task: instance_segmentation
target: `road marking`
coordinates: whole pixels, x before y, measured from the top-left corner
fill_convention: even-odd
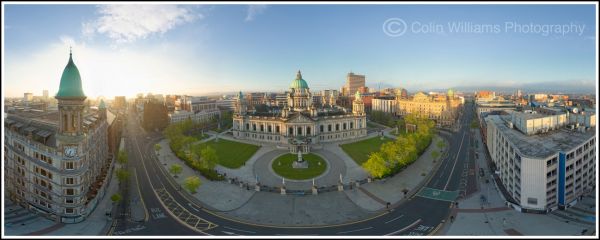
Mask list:
[[[384,224],[386,224],[396,220],[404,216],[402,215],[399,216],[391,220],[385,222]]]
[[[188,203],[188,206],[194,210],[196,211],[200,211],[198,209],[194,208],[192,204],[190,203]]]
[[[444,188],[444,190],[446,190],[449,183],[452,177],[452,174],[455,168],[457,161],[459,154],[460,156],[460,151],[462,147],[464,140],[464,138],[466,134],[466,133],[467,132],[463,133],[463,136],[461,140],[461,145],[460,143],[459,149],[455,158],[455,162],[449,175],[448,181],[447,182]]]
[[[386,234],[386,236],[390,235],[394,235],[398,233],[402,232],[410,228],[414,227],[414,226],[422,221],[423,220],[419,219],[417,220],[411,224],[401,229],[388,234]]]
[[[148,211],[142,196],[140,188],[139,179],[137,174],[137,170],[138,169],[134,168],[134,173],[136,181],[137,190],[138,190],[139,197],[141,200],[144,210],[145,214],[144,221],[148,222],[149,215]]]
[[[231,230],[243,232],[250,233],[256,233],[256,232],[244,230],[234,228],[225,226],[223,226],[223,227]]]
[[[226,231],[220,231],[222,232],[229,235],[233,235],[240,236],[240,235],[230,232]]]
[[[372,228],[374,227],[369,227],[365,228],[359,229],[347,231],[338,232],[338,234],[340,234],[354,232],[365,230],[367,230]]]

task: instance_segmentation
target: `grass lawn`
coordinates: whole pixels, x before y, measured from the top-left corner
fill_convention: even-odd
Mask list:
[[[293,154],[286,154],[279,157],[273,161],[272,166],[273,170],[278,174],[283,177],[289,179],[300,180],[311,179],[320,175],[326,170],[327,163],[320,157],[314,154],[310,153],[308,154],[303,154],[303,159],[308,162],[309,167],[304,169],[296,169],[292,167],[292,163],[297,159],[297,155]]]
[[[218,157],[218,164],[228,168],[235,169],[240,168],[260,147],[260,146],[231,141],[220,138],[218,142],[216,142],[213,140],[197,145],[196,147],[204,147],[208,145],[215,149]]]
[[[341,145],[341,147],[358,165],[362,166],[363,163],[367,161],[370,153],[373,152],[378,151],[383,143],[394,140],[389,138],[384,137],[382,141],[379,135],[368,139],[357,142]]]
[[[408,134],[408,133],[405,132],[407,131],[400,129],[398,130],[398,134],[396,134],[396,132],[395,128],[389,132],[391,135],[398,136],[404,136]]]

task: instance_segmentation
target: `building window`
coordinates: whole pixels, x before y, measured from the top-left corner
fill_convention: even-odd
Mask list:
[[[69,214],[73,214],[74,213],[74,209],[72,208],[65,208],[65,213]]]
[[[66,178],[65,181],[65,183],[69,185],[73,185],[74,183],[74,178]]]
[[[73,204],[74,203],[74,199],[72,198],[65,198],[65,203],[68,204]]]
[[[264,132],[264,125],[261,124],[260,127],[260,131],[263,132]]]
[[[343,130],[346,130],[347,126],[347,124],[345,123],[343,123]]]
[[[537,205],[537,198],[528,198],[528,204]]]
[[[350,122],[350,129],[353,129],[353,122]]]
[[[330,123],[328,126],[328,132],[331,132],[332,131],[332,127]]]
[[[288,131],[288,135],[293,135],[293,127],[289,127]]]
[[[309,135],[311,134],[311,127],[307,127],[307,129],[306,134]]]
[[[280,131],[280,127],[278,126],[275,127],[276,133],[279,133]]]
[[[320,125],[320,131],[321,133],[324,132],[324,125]]]
[[[70,161],[66,162],[65,163],[65,168],[68,170],[73,170],[74,168],[74,162]]]
[[[252,124],[252,130],[255,131],[256,131],[256,124]]]
[[[246,123],[246,130],[249,130],[250,129],[249,124],[250,123]]]
[[[65,190],[65,195],[74,195],[74,189],[70,188],[66,189]]]
[[[271,133],[272,131],[272,127],[269,125],[267,128],[268,132]]]
[[[297,127],[297,135],[302,135],[302,127]]]

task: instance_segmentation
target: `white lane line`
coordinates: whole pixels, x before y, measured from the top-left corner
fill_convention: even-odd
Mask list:
[[[404,216],[402,215],[401,215],[397,217],[384,223],[385,224],[389,223],[398,219]]]
[[[244,230],[233,228],[225,226],[223,226],[223,227],[231,230],[243,232],[250,233],[256,233],[256,232]]]
[[[347,231],[338,232],[338,234],[340,234],[354,232],[365,230],[371,229],[373,227],[369,227],[365,228],[359,229]]]
[[[231,235],[240,236],[240,235],[230,232],[226,231],[220,231],[226,234]]]
[[[417,220],[411,224],[401,229],[388,234],[386,234],[386,236],[390,235],[394,235],[398,233],[402,232],[410,228],[414,227],[414,226],[422,221],[423,220],[419,219]]]
[[[464,140],[464,138],[466,134],[466,132],[464,132],[461,141],[461,145],[460,143],[459,149],[455,158],[455,162],[452,168],[450,173],[446,184],[444,188],[444,190],[446,190],[449,183],[452,177],[452,175],[456,165],[459,154],[460,156],[460,151],[462,147]]]
[[[193,209],[193,210],[198,211],[198,209],[194,208],[192,204],[190,203],[188,203],[188,206]]]

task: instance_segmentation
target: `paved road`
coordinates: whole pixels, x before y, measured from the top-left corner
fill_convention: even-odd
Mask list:
[[[197,235],[201,234],[220,235],[356,235],[428,235],[448,217],[452,201],[452,196],[456,196],[460,188],[467,157],[467,151],[470,145],[469,124],[472,115],[472,103],[466,103],[459,131],[450,136],[442,135],[447,138],[451,145],[447,157],[443,159],[440,167],[426,185],[426,189],[396,206],[391,206],[392,210],[358,222],[330,226],[310,227],[278,227],[239,222],[219,215],[205,208],[201,208],[198,202],[180,191],[173,183],[154,155],[152,145],[161,137],[155,134],[146,135],[134,118],[130,117],[128,124],[127,150],[129,154],[131,165],[137,170],[143,202],[150,215],[146,222],[140,223],[125,222],[120,224],[114,232],[129,235]]]

